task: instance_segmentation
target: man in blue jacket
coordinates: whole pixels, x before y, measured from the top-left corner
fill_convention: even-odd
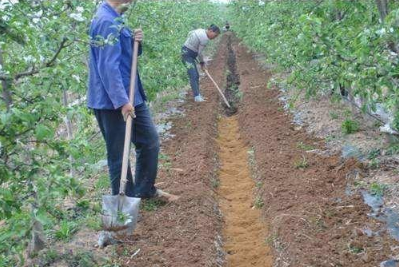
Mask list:
[[[160,150],[159,138],[146,103],[146,98],[138,72],[135,87],[135,97],[133,107],[129,102],[129,92],[134,38],[140,42],[139,56],[142,52],[141,45],[143,34],[141,30],[135,30],[134,34],[124,25],[122,14],[126,10],[133,0],[107,0],[100,5],[91,24],[90,31],[91,39],[89,69],[89,83],[87,96],[88,106],[93,110],[106,144],[108,164],[112,190],[112,194],[116,196],[119,192],[126,123],[123,119],[134,111],[137,117],[133,120],[132,139],[136,149],[135,185],[133,185],[130,163],[128,169],[126,195],[132,197],[146,198],[157,197],[164,197],[168,200],[175,200],[177,197],[156,189],[154,184],[157,174],[159,148]]]

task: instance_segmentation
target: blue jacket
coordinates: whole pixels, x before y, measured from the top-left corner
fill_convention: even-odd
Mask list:
[[[104,109],[111,110],[118,109],[129,102],[129,93],[131,70],[133,47],[133,38],[132,31],[125,27],[122,18],[108,3],[104,2],[100,6],[91,24],[90,30],[91,44],[90,48],[89,71],[89,80],[87,96],[88,107],[94,109]],[[144,102],[146,98],[138,72],[136,82],[134,107]],[[138,51],[140,56],[142,53],[141,44]]]

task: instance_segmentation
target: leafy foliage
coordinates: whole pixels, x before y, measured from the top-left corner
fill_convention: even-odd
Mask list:
[[[361,100],[364,110],[375,110],[378,103],[382,103],[384,107],[397,114],[399,103],[399,75],[398,70],[399,62],[398,49],[399,37],[399,3],[395,1],[377,1],[373,0],[357,1],[335,0],[311,1],[272,1],[244,0],[233,2],[230,6],[230,16],[232,27],[245,42],[255,50],[264,53],[270,62],[278,65],[281,69],[290,72],[288,80],[291,86],[306,92],[307,96],[322,94],[342,95],[348,92]],[[397,119],[392,127],[398,129]],[[383,8],[376,4],[385,3]]]
[[[43,224],[47,233],[52,233],[56,224],[62,225],[56,233],[57,238],[66,239],[75,231],[77,226],[70,220],[63,204],[66,197],[73,198],[78,204],[80,198],[87,193],[87,178],[102,170],[96,163],[105,156],[104,148],[96,124],[85,104],[87,72],[87,57],[90,40],[87,34],[90,21],[100,1],[54,0],[28,1],[0,1],[0,89],[1,93],[0,108],[0,265],[13,266],[23,262],[21,255],[31,230],[32,220],[38,220]],[[139,1],[127,19],[132,29],[141,25],[145,34],[144,53],[140,62],[140,69],[145,87],[150,97],[154,98],[158,92],[187,84],[185,72],[180,59],[180,48],[189,30],[220,22],[217,13],[217,6],[207,1]]]
[[[148,91],[150,98],[154,97],[156,93],[169,88],[181,87],[187,84],[187,76],[184,68],[181,62],[181,48],[186,38],[189,31],[198,28],[206,28],[213,23],[221,25],[222,21],[219,11],[218,6],[203,0],[197,1],[160,1],[156,4],[152,1],[143,1],[138,3],[135,13],[140,14],[132,19],[132,28],[137,28],[141,26],[145,35],[144,45],[145,45],[144,56],[140,68],[143,78],[146,90]]]
[[[388,189],[387,185],[381,184],[374,182],[370,185],[370,187],[369,189],[371,194],[377,196],[383,196],[385,191]]]

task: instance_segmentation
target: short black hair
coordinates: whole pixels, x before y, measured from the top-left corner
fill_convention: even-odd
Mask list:
[[[216,33],[220,34],[221,33],[220,29],[217,25],[213,24],[211,24],[208,29],[209,30]]]

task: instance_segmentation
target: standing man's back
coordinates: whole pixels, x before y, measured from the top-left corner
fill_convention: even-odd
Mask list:
[[[90,27],[90,35],[92,40],[92,44],[90,50],[89,75],[88,106],[94,109],[118,109],[129,102],[128,93],[130,83],[131,61],[133,51],[132,46],[133,35],[131,31],[124,26],[123,19],[111,5],[105,1],[98,9]],[[146,99],[140,79],[138,79],[135,95],[135,105],[143,103]],[[141,55],[141,48],[138,54]]]

